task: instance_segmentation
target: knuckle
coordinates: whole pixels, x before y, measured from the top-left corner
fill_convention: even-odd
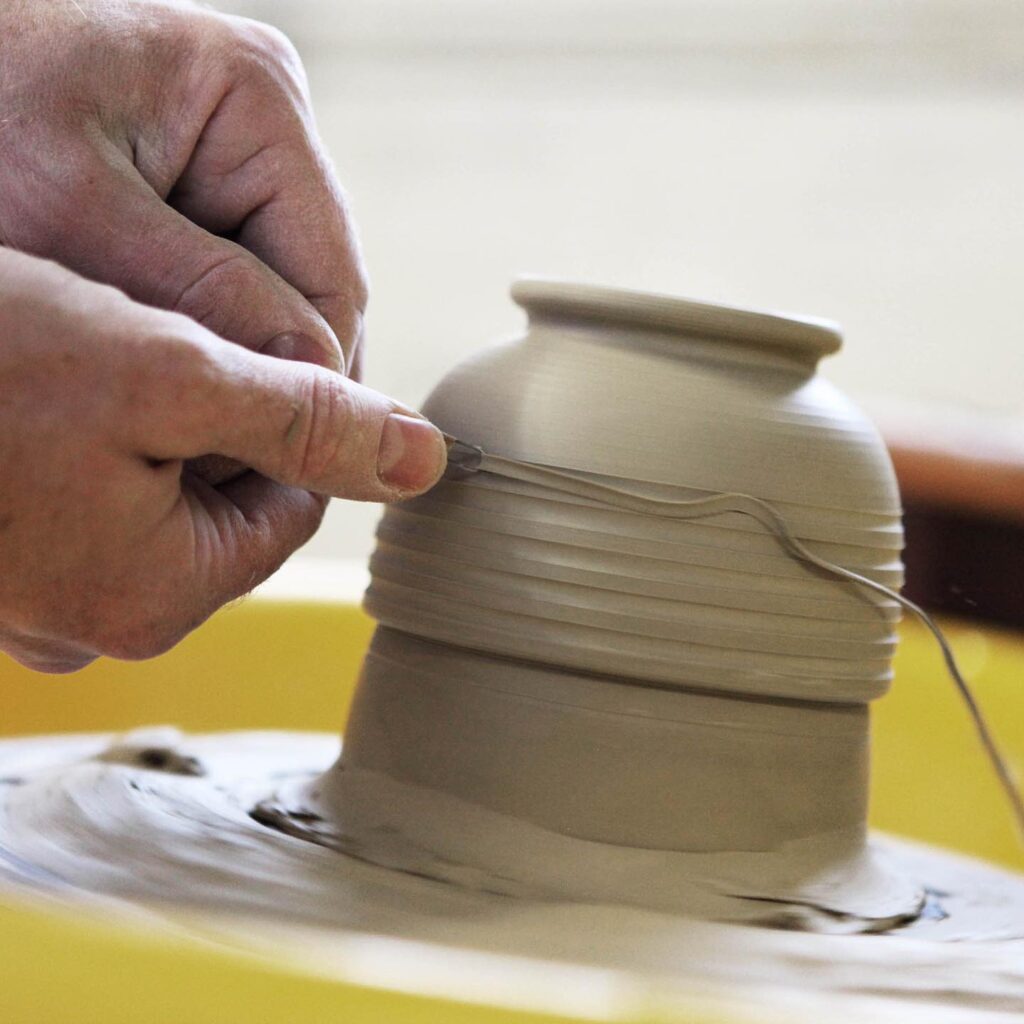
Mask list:
[[[262,22],[254,21],[249,23],[248,33],[256,50],[278,63],[287,66],[301,66],[301,60],[294,45],[288,36],[278,28]]]
[[[292,430],[294,441],[288,452],[293,478],[298,481],[327,481],[336,477],[339,465],[343,460],[343,454],[350,446],[352,432],[359,415],[358,403],[341,378],[325,374],[315,374],[308,386],[305,395],[297,405],[295,425]]]
[[[259,281],[250,256],[240,251],[227,255],[206,267],[190,279],[181,290],[171,306],[172,311],[183,314],[218,333],[223,333],[229,308],[243,305],[247,296],[256,291]],[[225,296],[234,296],[234,302],[225,302]]]
[[[187,6],[154,4],[152,14],[134,29],[148,58],[159,66],[171,61],[177,67],[187,66],[195,61],[201,68],[210,62],[217,66],[223,65],[225,57],[236,53],[238,38],[235,23],[243,20],[198,4],[188,3]]]
[[[161,397],[174,409],[180,409],[185,401],[197,398],[201,401],[211,393],[217,382],[216,360],[208,345],[184,332],[174,330],[173,325],[167,325],[165,329],[153,331],[138,340],[134,353],[135,358],[124,358],[118,378],[125,393],[119,397],[136,405],[146,401],[158,403]]]
[[[305,74],[301,59],[295,46],[287,36],[277,28],[261,22],[243,18],[232,18],[234,48],[236,58],[249,73],[280,85],[289,80],[295,83],[304,84]]]
[[[115,371],[105,383],[102,392],[106,410],[129,436],[155,447],[151,454],[169,457],[177,454],[169,448],[164,452],[163,444],[173,445],[177,438],[208,432],[218,413],[222,376],[217,358],[209,346],[183,333],[165,330],[134,337],[118,347],[122,350]]]
[[[172,305],[174,311],[193,315],[197,303],[208,299],[214,294],[226,288],[237,287],[248,279],[249,273],[246,257],[239,251],[223,257],[205,267],[189,280]]]

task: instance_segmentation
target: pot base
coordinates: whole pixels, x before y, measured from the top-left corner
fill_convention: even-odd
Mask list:
[[[544,907],[557,919],[575,906],[608,904],[598,893],[560,896],[540,879],[526,887],[515,880],[526,872],[515,848],[506,850],[512,869],[500,895],[481,873],[448,867],[451,881],[441,882],[410,869],[394,870],[369,862],[368,849],[347,838],[343,854],[325,847],[337,824],[319,821],[305,802],[288,807],[274,792],[309,795],[337,752],[337,739],[319,734],[235,733],[193,737],[164,730],[138,732],[117,740],[104,736],[30,738],[0,742],[0,888],[54,891],[72,899],[102,894],[125,899],[263,914],[305,922],[420,937],[435,930],[452,937],[469,921]],[[1024,939],[1024,881],[984,864],[886,838],[873,839],[870,860],[860,863],[861,878],[876,886],[878,864],[889,863],[892,878],[913,879],[913,891],[925,893],[924,912],[908,923],[897,902],[871,921],[843,914],[735,888],[743,863],[719,858],[716,885],[694,879],[680,890],[680,909],[685,895],[704,904],[705,916],[827,931],[879,930],[889,915],[890,933],[927,940]],[[609,912],[628,929],[631,922],[680,920],[680,912],[656,914],[620,903]],[[471,807],[463,811],[477,828],[499,827],[493,846],[508,841],[510,825]],[[524,840],[523,857],[538,849],[550,854],[549,837],[525,832],[515,821],[515,843]],[[362,788],[367,809],[396,794],[382,784]],[[589,845],[570,839],[565,873],[570,875]],[[828,901],[829,878],[821,875],[815,899]],[[621,867],[636,871],[650,851],[637,851],[640,860],[622,860]],[[399,835],[392,848],[401,855],[411,849]],[[636,891],[643,901],[643,876],[638,876]],[[260,823],[281,814],[272,829]],[[317,842],[298,841],[283,828]],[[408,803],[421,795],[407,792],[401,797]]]

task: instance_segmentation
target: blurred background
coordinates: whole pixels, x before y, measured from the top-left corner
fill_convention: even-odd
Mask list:
[[[997,473],[995,517],[1004,525],[1024,499],[1024,402],[1022,248],[1024,241],[1024,3],[1012,0],[318,0],[223,0],[214,6],[274,23],[291,36],[307,63],[322,133],[351,195],[371,275],[369,384],[418,405],[437,378],[475,347],[520,328],[522,317],[507,297],[509,281],[524,271],[826,316],[842,322],[848,343],[824,371],[877,417],[895,447],[912,515],[927,513],[949,493],[962,513],[978,483],[964,485],[963,461],[973,462],[983,491]],[[365,558],[378,509],[335,503],[325,527],[303,554]]]

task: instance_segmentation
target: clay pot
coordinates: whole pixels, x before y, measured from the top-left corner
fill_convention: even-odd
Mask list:
[[[709,869],[702,854],[755,854],[744,887],[791,899],[809,877],[828,878],[833,909],[861,914],[881,892],[894,892],[865,851],[869,701],[888,687],[899,607],[793,559],[759,522],[735,513],[692,522],[639,514],[485,473],[440,485],[426,496],[388,509],[381,524],[365,606],[380,624],[365,665],[339,765],[316,786],[317,811],[372,854],[372,834],[406,834],[413,850],[441,842],[402,794],[429,794],[536,829],[621,850],[661,851],[669,858],[638,889],[624,870],[591,872],[546,853],[509,855],[463,825],[443,833],[444,859],[500,877],[565,895],[677,906],[683,877]],[[649,496],[683,499],[721,490],[770,500],[814,552],[891,586],[901,584],[899,499],[887,452],[872,425],[815,370],[819,359],[839,349],[841,335],[828,323],[614,290],[527,280],[515,284],[512,297],[530,314],[526,335],[486,349],[449,373],[424,409],[442,429],[489,452],[573,471]],[[370,827],[360,816],[360,788],[371,776],[393,788]],[[920,895],[896,882],[897,903],[906,911]]]

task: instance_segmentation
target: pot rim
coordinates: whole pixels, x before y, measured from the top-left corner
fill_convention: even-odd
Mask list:
[[[842,344],[841,328],[835,322],[822,318],[735,306],[629,289],[591,285],[530,275],[516,277],[511,289],[511,298],[529,314],[531,321],[598,321],[604,324],[653,330],[783,350],[814,362],[839,350]]]

